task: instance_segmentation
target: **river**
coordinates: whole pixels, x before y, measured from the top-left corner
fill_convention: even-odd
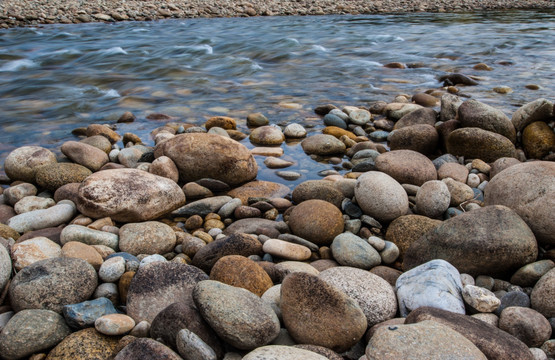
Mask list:
[[[138,119],[132,124],[118,124],[118,133],[135,132],[148,145],[154,144],[148,133],[164,122],[146,119],[149,114],[162,113],[189,123],[200,124],[213,115],[226,115],[238,119],[239,129],[247,133],[246,116],[253,112],[262,112],[275,124],[302,123],[313,133],[324,126],[312,110],[316,105],[326,104],[367,106],[376,99],[391,102],[398,93],[411,94],[443,86],[437,78],[452,71],[479,77],[479,85],[460,89],[471,97],[502,109],[510,116],[518,106],[541,97],[553,98],[555,83],[555,11],[516,11],[461,14],[437,14],[421,13],[389,15],[196,19],[104,24],[60,25],[0,30],[0,164],[15,147],[34,144],[57,150],[63,142],[74,138],[70,130],[93,123],[114,123],[123,112],[132,111]],[[316,172],[332,167],[326,163],[318,163],[303,154],[298,143],[283,144],[287,158],[296,160],[298,164],[288,169],[301,172],[304,176],[288,186],[317,176]],[[258,179],[286,182],[262,165],[262,159],[257,159],[261,167]],[[391,61],[409,65],[406,69],[391,69],[383,66]],[[493,71],[477,71],[472,68],[478,62],[492,66]],[[507,85],[514,91],[501,95],[491,89]],[[525,88],[531,84],[538,85],[539,91]],[[242,142],[249,148],[255,147],[246,139]]]

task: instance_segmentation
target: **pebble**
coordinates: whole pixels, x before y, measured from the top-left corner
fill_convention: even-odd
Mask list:
[[[389,222],[407,213],[408,209],[408,198],[406,192],[398,182],[390,176],[384,173],[375,171],[371,171],[365,173],[358,178],[355,188],[355,196],[358,204],[365,214],[369,215],[375,218],[379,221]]]
[[[84,226],[76,225],[67,225],[62,231],[60,238],[61,245],[71,242],[80,242],[89,245],[102,245],[107,246],[115,250],[118,248],[119,240],[118,235],[103,231],[92,229]]]
[[[10,187],[5,190],[2,195],[3,195],[4,200],[8,202],[9,204],[13,206],[21,200],[27,197],[33,196],[37,194],[37,188],[33,184],[27,183],[22,183]]]
[[[106,335],[115,336],[122,335],[127,333],[132,330],[135,326],[135,321],[130,317],[126,315],[122,314],[108,314],[97,318],[94,324],[96,330],[101,333]]]
[[[334,258],[338,263],[344,266],[348,266],[368,270],[380,264],[381,260],[380,254],[365,240],[351,233],[342,233],[335,237],[330,247]]]
[[[69,200],[62,200],[55,205],[46,209],[37,210],[31,211],[11,217],[6,224],[21,234],[23,232],[38,230],[50,227],[55,227],[68,222],[73,218],[76,209],[74,203]]]
[[[289,226],[293,234],[309,241],[317,245],[330,245],[335,237],[343,232],[344,222],[341,211],[337,207],[326,201],[315,199],[302,202],[293,209],[290,214]]]
[[[311,255],[311,250],[305,246],[291,243],[286,241],[275,239],[271,239],[266,241],[263,245],[263,251],[272,255],[273,256],[287,260],[302,261],[309,259]]]
[[[323,155],[321,156],[330,155],[343,154],[346,148],[345,144],[333,136],[324,134],[317,134],[309,137],[302,141],[301,145],[305,153],[309,155],[315,154],[316,155]]]
[[[264,269],[251,259],[238,255],[228,255],[221,258],[215,263],[210,272],[210,279],[236,287],[248,290],[259,297],[268,289],[274,285],[271,279]]]
[[[175,233],[171,227],[161,222],[153,221],[148,221],[139,223],[127,223],[120,228],[119,235],[119,249],[132,255],[145,254],[151,255],[154,254],[164,254],[172,251],[176,244],[177,239]]]
[[[379,252],[381,259],[384,264],[391,264],[395,262],[399,256],[400,252],[398,247],[392,242],[388,241],[383,242],[385,243],[384,249]]]
[[[98,273],[99,277],[102,281],[107,283],[114,282],[118,281],[123,274],[126,270],[125,263],[125,258],[118,256],[107,259],[100,267]]]
[[[494,293],[487,289],[476,286],[471,285],[467,285],[463,287],[462,295],[465,303],[474,309],[482,313],[490,313],[494,311],[498,308],[501,303],[501,301],[496,297]]]
[[[555,267],[555,263],[551,260],[541,260],[526,265],[516,271],[511,278],[510,281],[512,284],[517,285],[524,287],[533,287],[539,279],[549,271]]]
[[[306,137],[307,133],[306,129],[301,125],[299,124],[294,123],[286,126],[284,130],[284,135],[288,138],[298,139]]]
[[[422,184],[422,185],[417,192],[416,197],[416,209],[419,214],[432,218],[439,218],[449,207],[451,200],[451,195],[448,187],[444,182],[437,180],[432,180]]]
[[[259,360],[268,359],[291,360],[301,359],[306,360],[325,360],[329,358],[311,351],[290,346],[278,345],[268,345],[266,346],[260,347],[246,354],[242,359],[245,360]]]
[[[6,174],[10,180],[14,181],[18,180],[31,183],[35,183],[35,176],[38,169],[42,166],[52,164],[57,162],[56,157],[50,150],[37,146],[23,146],[16,149],[9,153],[4,162],[4,169]]]
[[[277,170],[276,175],[286,180],[293,181],[298,179],[303,175],[299,173],[294,171],[278,171]]]
[[[495,310],[496,315],[500,315],[501,312],[506,308],[515,306],[526,307],[530,307],[531,303],[530,297],[525,293],[521,291],[508,291],[503,294],[500,299],[501,303],[499,307]]]
[[[293,165],[296,164],[292,161],[283,160],[273,156],[269,156],[264,160],[264,164],[270,169],[285,168]]]
[[[14,207],[16,214],[20,214],[25,213],[30,211],[47,209],[55,205],[57,203],[53,199],[35,196],[26,196],[17,202]]]
[[[252,155],[257,155],[271,157],[279,157],[283,156],[284,152],[283,148],[277,147],[256,147],[250,150],[250,151]]]
[[[532,308],[539,312],[547,318],[551,318],[555,317],[555,298],[554,293],[555,285],[555,269],[552,269],[545,274],[544,274],[536,284],[533,289],[531,295],[531,300]]]

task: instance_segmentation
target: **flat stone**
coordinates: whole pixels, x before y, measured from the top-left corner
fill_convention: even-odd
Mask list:
[[[27,212],[37,210],[43,210],[55,205],[56,203],[54,199],[35,196],[26,196],[20,200],[14,205],[14,209],[17,214],[21,214]]]
[[[103,231],[93,229],[79,225],[68,225],[61,231],[60,240],[61,244],[64,245],[70,242],[79,242],[88,245],[102,245],[107,246],[115,250],[118,248],[119,240],[119,236],[115,234]]]
[[[282,132],[280,128],[272,125],[258,127],[252,130],[249,139],[253,144],[260,145],[279,145],[285,140],[285,136]]]
[[[295,164],[293,161],[289,161],[275,157],[275,155],[270,156],[266,155],[267,156],[268,156],[264,161],[264,163],[267,167],[271,169],[284,168],[291,166]]]
[[[63,313],[66,323],[71,327],[75,329],[82,329],[93,326],[97,318],[109,314],[117,313],[111,301],[104,297],[101,297],[96,299],[79,303],[66,305],[63,308]]]
[[[541,260],[526,265],[521,268],[514,273],[510,280],[512,284],[524,287],[533,287],[542,276],[555,267],[555,263],[551,260]]]
[[[61,256],[63,257],[83,259],[93,266],[97,272],[103,262],[103,259],[99,252],[93,247],[89,245],[79,242],[73,241],[65,243],[61,250]]]
[[[178,301],[184,301],[192,304],[192,290],[197,282],[208,279],[208,276],[196,267],[173,262],[154,262],[140,268],[132,279],[128,290],[127,299],[127,315],[131,316],[137,323],[143,320],[146,320],[151,323],[158,313],[171,304]]]
[[[161,222],[153,221],[148,221],[139,223],[129,223],[122,226],[119,231],[119,246],[120,250],[133,255],[146,254],[164,254],[170,252],[174,249],[177,240],[176,235],[171,227]]]
[[[536,260],[538,250],[534,235],[523,220],[513,211],[505,206],[493,205],[470,211],[447,220],[412,243],[405,254],[403,265],[405,269],[410,269],[415,266],[434,259],[443,259],[448,261],[462,273],[466,273],[473,276],[482,275],[498,276],[513,272],[524,265]]]
[[[387,320],[393,318],[397,312],[397,299],[394,291],[391,285],[386,281],[378,276],[364,270],[343,266],[339,266],[322,271],[319,275],[320,279],[335,287],[340,289],[350,297],[356,301],[364,313],[369,327]]]
[[[92,266],[85,261],[80,259],[58,257],[39,261],[24,268],[14,276],[9,288],[9,294],[12,308],[17,311],[25,309],[46,309],[61,313],[64,305],[82,302],[90,298],[97,286],[98,281],[96,272]]]
[[[4,359],[18,359],[26,357],[34,353],[39,353],[55,346],[67,336],[71,333],[62,316],[53,311],[38,309],[29,309],[17,312],[6,325],[0,334],[0,351]]]
[[[282,148],[278,147],[256,147],[252,149],[250,150],[251,154],[255,155],[264,156],[275,158],[275,160],[269,160],[275,162],[278,168],[279,166],[280,168],[279,164],[288,163],[287,161],[278,159],[276,159],[284,154],[284,150]],[[269,167],[271,167],[266,164],[266,160],[263,162]],[[281,166],[284,167],[286,166]]]
[[[335,186],[335,182],[324,180],[309,180],[303,182],[296,186],[292,193],[292,201],[299,204],[307,200],[317,199],[326,201],[334,205],[338,208],[341,208],[341,203],[345,197],[341,191]]]
[[[425,321],[415,324],[388,326],[380,327],[372,337],[366,348],[365,352],[367,359],[406,359],[410,358],[421,359],[434,359],[438,360],[445,359],[479,359],[484,360],[488,358],[471,342],[457,332],[442,324],[431,321]]]
[[[210,213],[217,213],[222,206],[233,199],[229,196],[215,196],[204,199],[201,199],[190,203],[179,208],[172,212],[172,216],[191,216],[195,215],[204,216],[208,215]]]
[[[223,233],[226,235],[238,234],[242,233],[247,234],[263,234],[270,237],[275,238],[279,236],[281,232],[285,232],[289,231],[289,227],[283,222],[259,218],[244,218],[246,219],[241,219],[234,222],[226,228],[224,229]]]
[[[480,320],[466,315],[458,314],[448,311],[430,307],[422,307],[412,312],[406,319],[405,323],[410,324],[428,320],[432,320],[447,326],[461,334],[477,346],[488,359],[497,360],[505,360],[503,359],[517,360],[521,359],[532,360],[532,356],[526,345],[516,338],[494,326],[488,324]]]
[[[22,214],[11,217],[6,224],[21,234],[23,232],[38,230],[50,227],[54,227],[68,222],[73,218],[76,209],[74,203],[68,200],[62,200],[55,205],[46,209],[30,211]]]
[[[48,354],[47,360],[64,360],[68,359],[81,360],[107,359],[115,357],[119,349],[118,345],[119,341],[119,337],[112,336],[108,336],[98,333],[93,327],[81,330],[70,334],[66,337],[53,349]]]
[[[208,280],[199,282],[193,293],[193,298],[197,307],[204,318],[221,338],[230,344],[240,349],[249,350],[268,344],[279,335],[280,325],[279,320],[270,306],[251,292],[244,289],[238,288],[215,281]]]
[[[346,351],[356,344],[362,337],[367,327],[366,316],[356,301],[349,297],[344,293],[316,276],[301,272],[296,272],[287,276],[284,280],[281,287],[281,308],[284,324],[290,335],[299,343],[307,343],[327,347],[338,352]]]

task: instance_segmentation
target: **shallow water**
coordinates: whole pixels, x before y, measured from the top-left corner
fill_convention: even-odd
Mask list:
[[[440,76],[452,71],[481,77],[480,85],[461,89],[474,98],[500,108],[510,116],[518,106],[541,97],[553,98],[555,82],[555,11],[512,11],[469,14],[414,14],[394,15],[199,19],[107,24],[54,25],[37,28],[20,28],[0,31],[0,164],[12,148],[32,144],[58,149],[62,142],[73,138],[70,130],[91,123],[114,123],[124,111],[131,111],[139,118],[133,124],[118,124],[118,133],[135,132],[148,144],[153,144],[149,132],[164,123],[145,119],[149,113],[164,113],[186,122],[201,124],[210,116],[225,115],[237,118],[241,129],[246,133],[246,114],[261,111],[276,125],[299,122],[315,131],[324,126],[312,110],[316,105],[330,103],[337,105],[366,105],[375,100],[392,101],[396,94],[409,94],[441,87]],[[293,182],[284,181],[262,165],[263,158],[256,158],[261,167],[258,179],[284,182],[291,186],[304,180],[318,178],[317,171],[333,168],[328,163],[316,163],[303,153],[298,143],[283,144],[286,159],[294,159],[298,163],[286,170],[300,171],[304,176]],[[383,68],[389,61],[419,65],[405,70]],[[493,71],[476,71],[471,68],[481,61],[493,67]],[[514,91],[509,94],[499,94],[491,90],[497,86],[510,86]],[[540,90],[527,90],[526,84],[539,84]],[[253,147],[246,138],[244,145]]]

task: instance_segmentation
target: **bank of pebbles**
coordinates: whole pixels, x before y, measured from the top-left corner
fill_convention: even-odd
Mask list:
[[[551,0],[524,0],[520,1],[494,0],[481,1],[475,0],[454,1],[450,0],[425,0],[410,2],[397,0],[393,1],[364,1],[360,0],[350,1],[345,0],[339,1],[322,0],[314,1],[279,1],[275,0],[267,1],[198,1],[173,0],[168,2],[126,0],[97,0],[89,1],[55,0],[3,0],[0,4],[0,28],[19,26],[32,26],[40,24],[133,21],[145,21],[174,18],[246,17],[259,16],[352,14],[398,13],[405,12],[465,12],[485,10],[530,9],[554,9],[555,5]]]
[[[133,133],[118,134],[118,124],[94,124],[74,130],[75,139],[61,145],[62,158],[39,145],[15,148],[5,161],[5,186],[0,191],[0,305],[0,356],[5,359],[117,358],[250,359],[355,359],[416,358],[428,359],[455,358],[543,359],[555,357],[553,330],[555,311],[555,143],[553,102],[542,98],[521,106],[510,117],[486,104],[455,95],[457,89],[476,81],[459,73],[442,79],[446,86],[440,90],[396,97],[391,103],[375,102],[364,107],[323,104],[314,108],[326,127],[308,135],[298,123],[282,128],[270,124],[263,114],[251,114],[248,120],[213,116],[202,126],[170,122],[151,131],[155,146],[149,146]],[[295,172],[286,169],[295,162],[281,160],[283,141],[297,141],[307,155],[330,166],[321,179],[302,182],[291,192],[283,184],[256,180],[259,169],[254,157],[263,157],[266,168],[281,172],[284,178],[295,179]],[[248,135],[237,130],[238,122],[256,125]],[[239,142],[247,137],[256,146],[250,150]],[[119,122],[134,121],[132,113],[124,113]]]

